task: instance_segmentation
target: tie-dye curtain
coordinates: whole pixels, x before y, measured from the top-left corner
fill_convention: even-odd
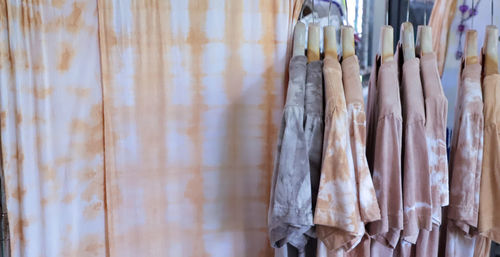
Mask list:
[[[275,140],[283,102],[292,28],[303,0],[256,1],[252,0],[104,0],[92,1],[48,0],[0,0],[0,83],[1,157],[8,215],[11,256],[272,256],[267,237],[266,219]]]

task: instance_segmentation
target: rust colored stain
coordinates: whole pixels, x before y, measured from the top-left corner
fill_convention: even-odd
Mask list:
[[[43,181],[47,182],[51,181],[55,181],[58,175],[55,168],[49,165],[45,164],[40,166],[40,174],[43,180]]]
[[[53,88],[49,87],[50,88],[38,88],[34,87],[33,89],[33,93],[35,97],[35,98],[40,99],[44,99],[50,95],[52,94]]]
[[[70,243],[66,237],[61,239],[63,247],[60,252],[58,256],[73,257],[96,257],[105,256],[105,245],[101,239],[101,235],[96,234],[92,234],[80,239],[77,245]]]
[[[85,207],[83,214],[84,218],[87,220],[92,220],[99,216],[102,212],[103,208],[103,203],[101,202],[93,202]]]
[[[196,210],[195,227],[195,233],[191,241],[204,242],[204,231],[203,226],[204,220],[203,216],[205,199],[204,195],[202,170],[203,154],[202,150],[203,138],[202,115],[208,108],[204,103],[204,99],[202,94],[203,88],[203,71],[201,66],[203,51],[203,46],[209,42],[203,30],[206,19],[206,12],[208,8],[208,1],[189,1],[190,23],[190,28],[188,34],[187,42],[190,42],[191,72],[191,76],[193,79],[193,88],[192,95],[193,101],[191,113],[192,118],[188,135],[195,147],[193,154],[194,163],[192,171],[193,177],[188,184],[188,190],[185,194],[186,198],[190,201]],[[203,244],[198,244],[193,251],[193,256],[210,256]]]
[[[79,97],[86,98],[88,98],[90,95],[92,91],[93,90],[89,88],[73,87],[69,87],[65,89],[70,93],[75,95]]]
[[[98,200],[103,200],[103,195],[104,193],[103,188],[103,184],[97,181],[91,181],[81,195],[81,199],[87,202],[88,202],[92,201],[95,196]]]
[[[16,126],[18,126],[19,128],[19,126],[22,122],[23,121],[23,117],[22,113],[18,110],[16,110]]]
[[[63,43],[61,47],[61,52],[59,56],[59,60],[58,62],[57,69],[62,72],[69,70],[71,64],[75,54],[75,50],[67,43]]]
[[[23,199],[23,198],[27,191],[26,188],[22,188],[21,190],[16,190],[11,193],[11,197],[17,200],[19,200]]]
[[[67,0],[52,0],[51,2],[53,7],[60,8],[63,6],[66,1]]]
[[[0,121],[1,127],[3,130],[6,126],[6,111],[1,111],[0,114]]]
[[[65,27],[69,32],[74,33],[78,32],[82,27],[83,27],[84,23],[82,15],[82,10],[85,6],[85,2],[74,2],[72,6],[72,11],[68,17],[67,16],[64,22],[65,22]]]
[[[68,204],[72,202],[76,197],[76,195],[74,194],[67,194],[62,198],[62,202]]]

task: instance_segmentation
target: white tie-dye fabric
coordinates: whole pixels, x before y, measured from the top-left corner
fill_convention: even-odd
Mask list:
[[[50,0],[0,0],[0,87],[2,172],[5,179],[11,253],[11,257],[96,256],[269,256],[273,253],[267,235],[266,216],[275,146],[283,103],[291,32],[303,0],[258,1],[238,0],[157,0],[149,1],[127,0]]]

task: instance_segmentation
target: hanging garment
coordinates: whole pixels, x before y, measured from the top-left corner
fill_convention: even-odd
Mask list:
[[[479,197],[479,189],[482,164],[483,146],[483,105],[480,79],[481,69],[481,64],[472,64],[464,66],[460,74],[461,78],[457,92],[457,103],[455,107],[455,120],[451,146],[450,163],[450,177],[451,181],[450,190],[450,204],[448,208],[448,223],[446,249],[447,256],[472,256],[476,237],[475,235],[478,217]],[[464,65],[463,59],[461,64]]]
[[[288,90],[279,137],[272,183],[268,221],[270,241],[273,247],[281,247],[289,243],[302,252],[307,242],[307,237],[304,233],[308,231],[312,225],[311,189],[309,163],[304,130],[304,110],[306,67],[307,60],[306,56],[293,56],[290,62],[290,73]]]
[[[446,140],[446,126],[447,120],[448,102],[442,88],[441,82],[437,68],[437,63],[435,53],[423,55],[420,59],[421,77],[425,99],[426,133],[428,152],[428,158],[431,176],[432,210],[433,224],[441,224],[442,217],[441,213],[442,207],[449,205],[449,194],[448,163]]]
[[[482,235],[500,243],[500,150],[500,127],[496,124],[500,124],[500,74],[494,74],[484,77],[482,85],[484,105],[484,139],[483,154],[482,171],[480,187],[480,194],[478,226],[479,231]]]
[[[446,142],[447,107],[448,103],[442,88],[437,65],[436,57],[434,53],[430,53],[420,57],[420,69],[421,79],[425,101],[425,124],[427,149],[430,173],[432,212],[432,231],[420,230],[416,244],[413,246],[415,257],[433,257],[438,255],[440,239],[440,228],[442,217],[442,206],[447,206],[449,202],[448,175],[448,164]]]
[[[310,169],[312,208],[313,214],[316,205],[316,201],[318,193],[320,177],[322,157],[324,128],[323,117],[324,113],[323,106],[323,80],[322,61],[315,61],[307,64],[306,86],[305,99],[305,111],[306,115],[305,120],[305,135],[308,151],[309,165]],[[308,241],[306,248],[306,256],[314,256],[316,253],[317,243],[315,231],[315,227],[312,227],[306,234],[311,237]]]
[[[410,60],[406,60],[401,64],[400,69],[401,81],[400,85],[402,113],[403,113],[403,135],[402,162],[404,221],[402,236],[405,241],[415,245],[420,230],[423,229],[430,231],[432,228],[432,220],[431,213],[432,209],[430,173],[427,144],[426,139],[424,98],[420,75],[420,61],[416,57]],[[396,62],[403,61],[403,50],[400,42],[396,51]],[[401,256],[408,256],[410,249],[405,249],[411,244],[401,244]]]
[[[398,79],[396,63],[392,61],[381,63],[378,55],[370,79],[367,111],[368,115],[367,124],[368,128],[367,141],[367,158],[373,178],[374,185],[381,214],[381,219],[368,225],[369,234],[373,236],[371,243],[371,256],[390,256],[399,239],[400,232],[403,228],[403,211],[401,183],[401,154],[402,132],[402,121]]]
[[[348,250],[354,247],[360,240],[364,232],[364,226],[359,215],[359,211],[353,160],[350,151],[350,143],[348,129],[346,104],[342,82],[342,71],[338,60],[326,56],[323,69],[325,81],[326,106],[325,113],[325,131],[323,149],[323,159],[320,184],[314,218],[318,239],[322,241],[330,251]],[[318,250],[323,249],[318,246]]]
[[[347,107],[348,127],[350,142],[351,152],[354,163],[354,170],[356,178],[360,216],[362,222],[367,223],[380,219],[380,212],[371,176],[366,157],[366,117],[361,83],[360,76],[358,59],[356,55],[343,59],[341,64],[342,70],[342,76],[346,103]]]
[[[347,107],[351,152],[353,156],[358,196],[360,214],[362,222],[367,223],[380,219],[380,212],[366,156],[366,117],[361,83],[360,78],[357,74],[360,74],[359,69],[358,57],[354,55],[342,60],[342,77]],[[346,253],[346,256],[355,257],[370,257],[370,239],[366,232],[361,241],[352,251]]]
[[[305,137],[307,146],[310,171],[312,202],[312,209],[314,212],[318,192],[321,168],[323,144],[324,127],[323,118],[324,113],[323,106],[323,80],[322,61],[316,61],[307,64],[307,69],[305,93]]]
[[[438,255],[439,243],[440,229],[439,225],[433,224],[432,230],[430,231],[424,230],[420,230],[416,244],[412,246],[415,256],[416,257],[437,257]]]

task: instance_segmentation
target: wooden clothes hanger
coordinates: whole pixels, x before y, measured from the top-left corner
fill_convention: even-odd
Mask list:
[[[427,8],[425,8],[424,13],[424,24],[417,27],[416,47],[415,48],[416,52],[419,56],[423,56],[427,54],[433,53],[432,40],[432,29],[431,27],[427,25]],[[427,0],[424,0],[424,6],[427,7]]]
[[[330,57],[336,59],[338,58],[337,47],[336,29],[334,26],[330,25],[330,17],[332,1],[329,1],[328,20],[328,25],[323,28],[324,38],[324,51],[325,57]]]
[[[489,25],[486,29],[485,42],[484,41],[483,51],[485,60],[484,61],[484,76],[495,74],[499,74],[498,67],[498,31],[497,27],[493,25]]]
[[[347,58],[355,55],[354,33],[354,31],[353,27],[349,26],[342,26],[341,31],[342,50],[342,54],[343,58]]]
[[[316,24],[310,24],[308,30],[308,39],[307,54],[308,62],[311,62],[320,60],[320,29],[318,25]]]
[[[393,44],[393,30],[392,26],[386,25],[381,28],[380,34],[379,51],[381,58],[382,63],[384,63],[388,61],[392,61],[394,59]]]
[[[432,29],[430,26],[424,25],[419,25],[417,29],[417,36],[415,49],[416,53],[420,56],[423,56],[427,54],[433,53],[432,44]]]
[[[325,57],[328,56],[333,58],[336,59],[338,58],[337,49],[336,30],[334,26],[330,25],[323,27],[324,33],[324,49]]]
[[[293,56],[295,56],[304,55],[305,51],[305,25],[304,23],[299,21],[295,26],[294,30],[293,43]]]
[[[477,31],[475,30],[468,30],[466,34],[465,53],[465,66],[470,65],[477,64],[479,59],[478,60],[477,47]]]
[[[381,62],[383,63],[394,60],[393,39],[393,27],[388,25],[388,2],[387,0],[385,1],[386,7],[385,5],[386,21],[386,25],[382,26],[380,31],[379,52],[381,56]]]
[[[403,53],[404,61],[407,61],[415,58],[415,48],[414,37],[413,24],[409,22],[409,15],[410,1],[408,0],[406,15],[406,22],[402,23],[401,28],[400,37],[400,41],[402,44],[402,49]]]
[[[483,62],[484,66],[483,68],[484,76],[495,74],[499,74],[498,67],[498,31],[497,27],[493,25],[493,11],[494,9],[493,0],[491,0],[491,25],[487,26],[486,29],[485,39],[483,47],[484,58]]]
[[[405,62],[407,61],[415,58],[415,51],[414,34],[413,27],[412,23],[408,22],[404,22],[401,26],[401,32],[400,34],[401,36],[400,40],[402,44],[402,48],[404,60]]]

